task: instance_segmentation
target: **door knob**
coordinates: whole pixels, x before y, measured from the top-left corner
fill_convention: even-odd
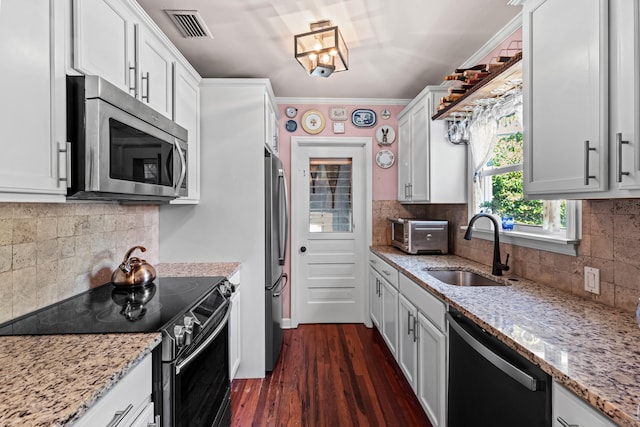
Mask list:
[[[300,250],[302,253],[306,252],[307,248],[304,246],[303,245],[300,249]]]

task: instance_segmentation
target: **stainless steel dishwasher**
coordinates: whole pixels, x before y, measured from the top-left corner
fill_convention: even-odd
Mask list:
[[[546,427],[552,425],[551,396],[551,377],[539,368],[457,311],[451,310],[446,315],[449,326],[449,357],[447,426],[452,427],[485,426],[490,427]]]

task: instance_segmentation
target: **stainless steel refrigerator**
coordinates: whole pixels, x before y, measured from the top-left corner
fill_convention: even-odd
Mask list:
[[[265,204],[266,230],[265,291],[265,309],[266,371],[272,371],[280,354],[283,340],[282,319],[282,294],[287,285],[288,277],[283,271],[287,246],[288,232],[288,206],[286,180],[285,173],[280,159],[272,153],[265,149]]]

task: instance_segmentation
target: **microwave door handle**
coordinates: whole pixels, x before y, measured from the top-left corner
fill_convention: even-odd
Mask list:
[[[179,195],[179,190],[185,178],[186,172],[186,160],[183,152],[180,146],[180,142],[176,140],[174,145],[179,156],[181,163],[181,172],[179,178],[176,183],[174,188],[176,197]]]

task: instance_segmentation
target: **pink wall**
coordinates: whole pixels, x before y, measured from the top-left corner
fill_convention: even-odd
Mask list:
[[[381,149],[388,149],[392,151],[397,161],[397,115],[405,106],[389,105],[360,105],[332,104],[328,105],[320,104],[278,104],[281,115],[279,123],[279,156],[282,161],[288,177],[290,177],[291,162],[291,136],[352,137],[360,137],[367,136],[372,138],[373,142],[372,176],[373,182],[373,200],[397,200],[397,163],[387,169],[380,168],[375,162],[375,155]],[[325,129],[317,135],[310,135],[303,130],[300,122],[304,113],[309,109],[319,110],[325,118]],[[376,124],[369,128],[358,128],[351,123],[351,113],[356,109],[371,109],[376,113],[377,119]],[[348,114],[348,119],[344,122],[346,131],[342,134],[334,134],[333,129],[333,123],[329,117],[329,110],[333,107],[346,107]],[[390,125],[396,133],[396,140],[390,146],[378,146],[375,135],[376,129],[383,125]],[[290,132],[286,130],[286,122],[291,119],[286,116],[285,110],[289,105],[298,109],[297,114],[293,119],[297,125],[296,131]],[[285,292],[283,306],[283,318],[290,318],[290,286]],[[290,274],[290,249],[288,253],[284,268],[285,273]],[[386,109],[392,114],[388,119],[381,118],[381,112]],[[290,178],[287,187],[291,188]]]

